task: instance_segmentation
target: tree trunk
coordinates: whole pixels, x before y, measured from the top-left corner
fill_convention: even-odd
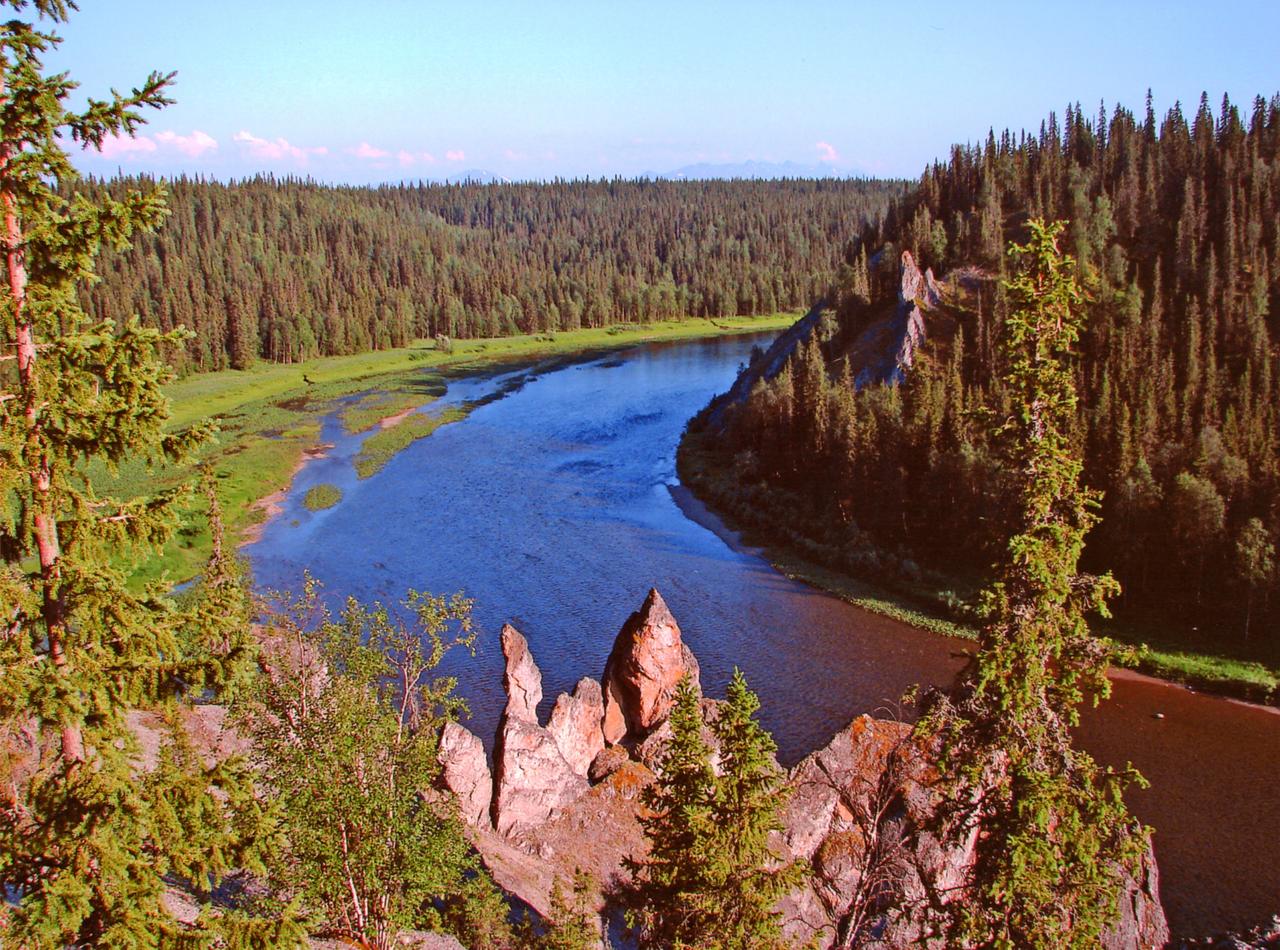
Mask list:
[[[40,396],[36,369],[37,351],[33,324],[26,303],[27,278],[22,230],[15,196],[6,181],[15,143],[7,139],[0,141],[0,202],[3,206],[7,289],[11,298],[15,324],[15,347],[27,429],[26,438],[28,474],[32,493],[33,525],[40,567],[43,602],[42,610],[50,657],[57,675],[65,676],[69,671],[65,649],[66,609],[60,594],[61,566],[56,517],[52,502],[52,465],[48,454],[41,446]],[[61,750],[64,764],[69,766],[84,761],[83,739],[80,724],[67,722],[62,725]],[[0,64],[0,103],[7,100],[2,64]]]

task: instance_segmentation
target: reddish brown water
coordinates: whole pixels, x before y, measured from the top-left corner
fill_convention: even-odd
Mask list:
[[[638,349],[616,358],[549,372],[401,453],[375,478],[356,480],[350,462],[359,442],[331,420],[323,437],[336,448],[301,472],[279,517],[248,550],[260,586],[295,589],[306,566],[332,594],[395,602],[409,586],[443,593],[463,588],[477,601],[476,616],[485,634],[476,658],[451,657],[449,665],[473,709],[471,727],[491,738],[503,699],[496,630],[510,619],[524,632],[543,671],[547,707],[583,675],[599,676],[616,632],[652,585],[661,589],[701,663],[705,688],[720,696],[736,664],[761,696],[764,720],[788,763],[814,750],[858,713],[899,715],[896,701],[911,684],[949,683],[967,646],[864,611],[782,576],[752,552],[737,547],[712,517],[690,518],[673,498],[674,451],[685,420],[730,383],[754,341],[742,338]],[[1084,743],[1104,762],[1134,761],[1153,784],[1132,801],[1141,819],[1154,826],[1165,901],[1173,927],[1185,934],[1260,923],[1280,909],[1280,797],[1280,715],[1138,678],[1117,682],[1114,699],[1083,724]],[[327,511],[308,512],[300,501],[308,488],[320,482],[339,484],[343,501]],[[448,399],[473,398],[496,384],[470,380],[452,387]]]

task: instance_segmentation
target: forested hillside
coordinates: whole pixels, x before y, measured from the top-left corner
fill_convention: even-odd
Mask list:
[[[1204,99],[1190,122],[1176,106],[1159,123],[1149,107],[1143,119],[1122,108],[1091,120],[1077,105],[1044,123],[1038,135],[990,134],[982,144],[955,147],[948,162],[935,164],[847,259],[834,295],[839,312],[782,373],[736,410],[715,449],[758,508],[789,506],[788,519],[813,550],[849,569],[887,576],[915,575],[917,565],[971,578],[1002,548],[1009,529],[1005,462],[990,433],[1010,412],[996,340],[1006,315],[1003,249],[1007,240],[1022,240],[1028,217],[1067,220],[1063,249],[1075,257],[1087,293],[1086,324],[1075,372],[1080,397],[1070,438],[1085,453],[1087,482],[1104,490],[1103,523],[1089,538],[1085,564],[1114,571],[1125,588],[1120,610],[1211,627],[1216,643],[1233,648],[1251,635],[1250,651],[1275,651],[1280,488],[1280,101],[1259,98],[1244,115],[1225,99],[1216,115]],[[866,386],[855,395],[843,345],[895,298],[902,249],[947,278],[940,318],[925,316],[931,342],[902,387]]]
[[[247,366],[255,358],[284,362],[405,345],[411,339],[441,334],[459,338],[547,332],[687,316],[753,315],[807,306],[830,285],[850,238],[880,217],[906,184],[875,181],[581,181],[534,184],[384,186],[376,189],[339,187],[265,177],[230,185],[181,179],[171,183],[167,226],[121,253],[103,253],[101,282],[82,301],[94,316],[120,319],[136,312],[146,324],[168,329],[182,324],[196,333],[175,361],[180,372]],[[140,183],[123,178],[108,183],[116,195]]]

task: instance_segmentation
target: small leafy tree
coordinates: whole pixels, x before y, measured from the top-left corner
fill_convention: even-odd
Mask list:
[[[641,819],[651,849],[645,859],[626,864],[635,876],[628,915],[648,947],[769,948],[783,945],[775,903],[804,880],[799,865],[779,862],[768,846],[769,834],[780,829],[780,813],[786,802],[785,778],[773,758],[776,745],[755,719],[760,703],[736,669],[718,717],[710,728],[719,749],[719,776],[711,765],[711,747],[701,735],[704,727],[697,690],[687,678],[679,684],[671,717],[672,735],[660,762],[657,781],[645,791],[643,801],[653,814]]]
[[[308,577],[300,599],[278,603],[268,614],[264,631],[268,670],[257,691],[238,708],[236,720],[253,739],[253,760],[283,813],[286,844],[270,868],[270,879],[280,893],[298,899],[319,927],[381,949],[394,946],[400,930],[441,923],[444,906],[467,893],[469,880],[481,873],[468,845],[454,803],[431,792],[438,775],[437,745],[440,728],[466,708],[454,693],[455,679],[429,676],[453,647],[473,648],[472,603],[459,595],[443,597],[411,591],[404,604],[417,621],[410,627],[379,604],[368,608],[351,599],[335,618],[321,603],[317,584]]]
[[[91,100],[80,113],[65,107],[75,85],[65,74],[44,75],[42,57],[60,41],[45,25],[64,21],[76,6],[66,0],[5,0],[5,5],[36,20],[0,23],[0,248],[6,264],[0,294],[0,733],[31,735],[33,767],[0,799],[0,920],[6,944],[37,947],[71,945],[152,947],[212,939],[219,922],[207,917],[195,930],[181,927],[162,907],[165,877],[186,878],[198,894],[235,863],[253,863],[256,806],[242,774],[231,765],[210,769],[182,742],[179,707],[195,696],[229,691],[249,673],[253,654],[243,613],[181,609],[159,588],[137,592],[117,567],[121,553],[162,544],[176,527],[175,505],[188,489],[147,497],[100,497],[86,477],[90,463],[112,468],[127,459],[181,460],[209,431],[165,432],[169,406],[160,388],[171,376],[161,356],[186,335],[91,321],[77,303],[77,284],[92,280],[99,247],[126,248],[132,235],[156,228],[165,214],[162,192],[129,192],[117,199],[91,189],[68,189],[77,176],[62,145],[99,147],[109,135],[133,135],[145,109],[164,107],[171,77],[154,73],[129,94]],[[163,709],[172,734],[155,775],[139,778],[139,747],[125,717],[135,708]],[[236,915],[221,915],[226,927],[238,927]],[[235,601],[234,584],[222,591]]]
[[[1149,835],[1128,813],[1121,797],[1126,784],[1140,779],[1133,770],[1105,770],[1072,744],[1069,731],[1078,721],[1078,705],[1089,695],[1095,702],[1109,693],[1106,647],[1088,634],[1087,612],[1105,613],[1105,600],[1118,590],[1110,576],[1092,577],[1076,571],[1086,533],[1097,521],[1098,494],[1080,486],[1081,461],[1072,448],[1070,433],[1077,405],[1069,354],[1081,331],[1081,291],[1074,276],[1074,262],[1057,248],[1063,225],[1032,220],[1028,244],[1011,248],[1015,276],[1006,284],[1011,304],[1004,341],[1012,413],[999,431],[1018,479],[1018,523],[996,581],[984,592],[980,649],[952,698],[939,700],[919,728],[941,738],[953,806],[945,830],[961,841],[978,825],[977,856],[963,898],[949,901],[943,923],[953,944],[1001,947],[1096,947],[1104,927],[1115,916],[1124,871],[1137,869]]]
[[[1257,592],[1268,584],[1275,572],[1275,548],[1263,523],[1257,518],[1250,518],[1241,530],[1235,545],[1235,557],[1237,570],[1246,588],[1246,607],[1244,631],[1244,640],[1249,639],[1254,600]]]

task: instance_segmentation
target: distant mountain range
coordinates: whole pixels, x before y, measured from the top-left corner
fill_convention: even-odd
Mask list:
[[[634,177],[654,179],[699,181],[742,179],[759,180],[782,179],[836,179],[873,177],[863,170],[824,163],[806,164],[792,161],[774,162],[748,160],[736,163],[695,163],[665,172],[646,172]],[[433,179],[437,183],[453,184],[469,183],[488,184],[511,183],[511,179],[485,169],[469,169]]]
[[[692,180],[728,179],[835,178],[868,177],[866,173],[857,169],[834,166],[828,163],[805,164],[792,161],[776,162],[746,161],[737,163],[700,163],[683,166],[672,171],[654,176],[658,178]]]

